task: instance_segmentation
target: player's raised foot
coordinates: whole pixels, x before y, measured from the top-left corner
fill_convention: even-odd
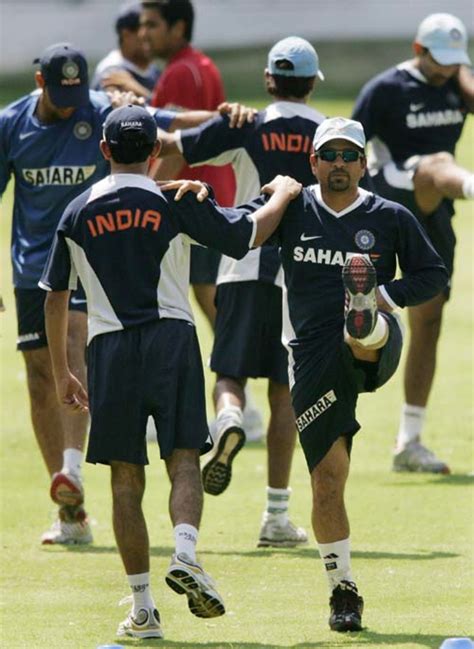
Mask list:
[[[264,516],[261,527],[257,547],[295,547],[307,544],[308,538],[306,531],[301,527],[297,527],[288,519],[283,523],[270,516]]]
[[[212,495],[219,495],[227,488],[230,483],[232,475],[232,462],[237,454],[245,444],[245,434],[242,428],[235,426],[230,426],[224,430],[219,438],[216,449],[212,457],[202,469],[202,478],[204,491]]]
[[[50,490],[50,496],[53,501],[59,505],[78,506],[84,502],[84,492],[81,480],[74,474],[66,471],[63,471],[53,474]]]
[[[225,613],[225,606],[222,598],[216,590],[213,582],[211,578],[198,563],[190,559],[188,555],[183,552],[177,555],[173,555],[165,580],[169,587],[179,594],[186,594],[188,601],[188,606],[192,614],[201,618],[209,618],[221,616]]]
[[[162,639],[164,636],[161,626],[159,613],[157,609],[140,608],[134,616],[131,610],[125,620],[119,624],[116,635],[120,637],[126,636],[143,639],[152,638],[158,638]]]
[[[56,544],[67,545],[82,545],[92,543],[93,539],[89,521],[86,513],[82,506],[75,507],[65,506],[59,507],[58,518],[53,524],[52,527],[43,534],[40,541],[44,545],[52,545]]]
[[[363,598],[359,596],[356,585],[352,582],[346,581],[342,581],[333,591],[330,600],[330,610],[329,625],[331,630],[340,632],[361,631],[362,629]]]
[[[374,329],[377,319],[376,285],[376,271],[371,261],[361,254],[355,254],[347,259],[342,270],[342,277],[346,295],[345,325],[348,334],[354,339],[362,339],[368,336]]]
[[[450,474],[450,468],[445,462],[441,460],[429,449],[420,443],[418,438],[413,441],[408,443],[404,448],[395,452],[393,458],[392,470],[396,472],[416,472],[442,474]]]

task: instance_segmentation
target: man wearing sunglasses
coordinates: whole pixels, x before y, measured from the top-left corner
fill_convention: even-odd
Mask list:
[[[378,75],[364,86],[356,102],[352,117],[361,122],[372,145],[372,154],[368,165],[375,192],[387,198],[402,203],[416,215],[445,264],[451,277],[453,270],[455,235],[452,225],[453,199],[472,199],[474,195],[474,173],[458,166],[453,156],[468,113],[474,111],[474,78],[470,70],[466,29],[459,19],[449,14],[431,14],[420,23],[414,44],[414,57]],[[449,296],[450,283],[444,291],[425,304],[408,309],[411,339],[406,361],[404,384],[405,397],[393,461],[393,470],[440,473],[450,473],[448,465],[422,444],[421,439],[428,400],[434,377],[438,339],[440,334],[443,308]]]
[[[272,240],[279,244],[284,274],[282,339],[288,351],[291,395],[300,440],[311,476],[313,529],[328,578],[330,595],[330,629],[340,632],[361,630],[363,603],[351,572],[350,557],[349,524],[344,501],[344,491],[349,472],[352,438],[360,428],[356,415],[358,393],[374,391],[388,381],[397,368],[402,348],[402,332],[394,309],[423,303],[442,291],[448,281],[446,268],[413,215],[401,205],[386,200],[358,186],[366,171],[365,136],[361,123],[340,117],[326,120],[317,128],[310,157],[311,169],[319,184],[308,186],[289,205]],[[261,197],[236,210],[254,212],[266,199]],[[405,273],[402,279],[395,279],[397,262]],[[262,191],[271,194],[267,185]]]

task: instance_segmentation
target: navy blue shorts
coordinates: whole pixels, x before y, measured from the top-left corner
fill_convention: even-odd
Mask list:
[[[199,449],[205,453],[212,447],[207,424],[202,361],[194,326],[184,320],[164,319],[144,325],[95,336],[88,347],[88,379],[91,425],[86,460],[91,463],[109,464],[112,460],[141,465],[148,464],[146,440],[147,417],[154,416],[161,457],[167,459],[175,449]]]
[[[45,328],[44,307],[47,291],[40,288],[34,289],[29,289],[15,288],[15,297],[17,317],[18,334],[17,341],[17,350],[22,351],[37,349],[47,346],[47,341]],[[69,310],[79,311],[87,314],[87,304],[85,294],[82,286],[78,282],[78,287],[76,291],[72,292],[69,304]]]
[[[192,285],[197,284],[216,284],[219,265],[221,257],[221,253],[216,250],[192,244],[191,249],[190,276],[190,282]]]
[[[372,185],[372,191],[388,199],[402,204],[414,214],[424,229],[433,246],[442,259],[448,271],[449,277],[453,274],[456,238],[452,224],[452,219],[454,212],[452,201],[444,200],[435,212],[428,216],[421,213],[415,201],[414,192],[406,189],[392,186],[387,180],[382,169],[376,175],[371,177],[369,181]],[[449,297],[450,282],[444,292]]]
[[[235,378],[250,378],[265,377],[282,384],[288,384],[288,360],[287,353],[281,342],[282,322],[282,293],[280,288],[272,284],[254,281],[218,284],[216,298],[217,312],[214,344],[211,357],[211,369],[218,374]]]
[[[310,472],[317,466],[340,436],[347,436],[349,452],[352,444],[352,438],[360,428],[356,415],[358,393],[375,391],[389,380],[398,367],[402,348],[402,332],[398,319],[392,314],[384,313],[389,325],[389,337],[386,344],[381,350],[378,362],[374,363],[360,361],[354,358],[349,346],[339,337],[333,344],[328,343],[323,348],[319,342],[314,351],[308,349],[297,354],[292,393],[292,401],[296,416],[296,422],[300,440]]]

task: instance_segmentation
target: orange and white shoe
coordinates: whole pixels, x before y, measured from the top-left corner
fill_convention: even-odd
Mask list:
[[[56,544],[67,545],[79,545],[92,543],[93,539],[89,521],[83,506],[75,507],[64,506],[59,508],[58,518],[49,529],[41,536],[41,543],[44,545],[52,545]]]
[[[76,506],[82,505],[84,501],[84,491],[81,480],[75,474],[64,471],[56,473],[53,476],[50,488],[50,496],[53,501],[59,505]]]

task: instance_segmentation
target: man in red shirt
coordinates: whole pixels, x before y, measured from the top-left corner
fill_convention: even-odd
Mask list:
[[[194,9],[190,0],[143,0],[141,22],[142,33],[155,56],[166,61],[166,66],[152,93],[151,105],[155,107],[172,107],[178,109],[214,110],[225,100],[222,80],[218,69],[211,59],[191,46],[194,18]],[[154,169],[155,176],[161,179],[180,178],[197,179],[212,185],[218,202],[225,207],[234,205],[235,181],[231,166],[219,167],[203,166],[196,170],[182,164],[182,159],[174,158],[166,160],[160,160]],[[215,317],[215,284],[220,256],[216,251],[193,246],[191,258],[191,280],[197,301],[213,327]]]

